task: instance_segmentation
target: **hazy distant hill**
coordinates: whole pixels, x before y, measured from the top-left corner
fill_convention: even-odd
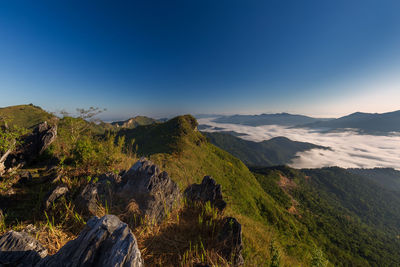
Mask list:
[[[138,126],[148,125],[158,122],[155,119],[144,116],[137,116],[124,121],[122,121],[112,122],[111,124],[117,127],[126,128],[134,128]]]
[[[377,113],[365,113],[357,112],[340,118],[327,121],[321,121],[309,123],[300,126],[302,127],[317,128],[338,129],[351,128],[358,129],[362,132],[369,133],[386,133],[396,131],[400,131],[400,110],[397,111],[379,114]]]
[[[248,141],[238,137],[234,136],[230,133],[212,132],[203,132],[209,139],[211,143],[227,151],[242,160],[246,164],[250,166],[270,166],[287,164],[295,157],[296,153],[316,148],[327,148],[309,143],[293,141],[284,137],[276,137],[266,141],[258,142]]]
[[[372,169],[348,169],[348,171],[354,174],[356,174],[369,179],[375,182],[381,186],[389,190],[394,191],[400,192],[400,171],[395,170],[391,168],[376,168]]]
[[[302,115],[291,114],[285,113],[278,113],[276,114],[271,114],[249,115],[238,115],[226,116],[220,117],[215,119],[214,122],[223,123],[227,123],[247,125],[251,126],[272,125],[292,126],[311,123],[327,119],[319,119],[306,116]]]

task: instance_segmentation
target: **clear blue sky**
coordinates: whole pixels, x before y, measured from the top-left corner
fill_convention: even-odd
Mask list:
[[[268,1],[235,0],[129,1],[16,1],[0,2],[0,106],[28,103],[33,103],[52,111],[59,109],[73,110],[77,107],[96,106],[109,109],[103,118],[124,118],[137,114],[160,116],[181,113],[255,113],[284,111],[317,115],[340,115],[358,110],[383,112],[400,108],[400,1],[339,0],[291,1],[280,0]]]

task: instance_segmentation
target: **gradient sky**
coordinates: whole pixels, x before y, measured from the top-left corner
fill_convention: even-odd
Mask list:
[[[400,1],[339,0],[291,1],[280,0],[268,1],[201,0],[166,1],[28,1],[15,1],[0,2],[0,106],[33,103],[51,111],[63,109],[73,110],[77,107],[96,106],[109,109],[102,117],[108,119],[126,118],[135,115],[165,116],[181,113],[238,113],[289,112],[320,116],[337,116],[357,111],[382,112],[400,109]]]

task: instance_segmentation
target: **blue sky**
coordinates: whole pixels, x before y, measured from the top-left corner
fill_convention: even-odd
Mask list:
[[[400,28],[400,1],[339,0],[291,1],[217,1],[213,0],[187,1],[85,1],[3,1],[0,6],[0,106],[28,103],[33,103],[51,111],[63,109],[72,110],[78,107],[98,106],[109,110],[103,115],[105,119],[124,118],[134,115],[164,116],[182,113],[256,113],[281,111],[321,116],[337,116],[356,111],[381,112],[400,109]]]

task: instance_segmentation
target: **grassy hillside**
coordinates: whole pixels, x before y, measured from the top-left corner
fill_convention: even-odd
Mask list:
[[[196,130],[197,122],[193,117],[187,115],[175,118],[165,123],[140,127],[130,130],[122,130],[119,134],[127,137],[127,143],[134,139],[138,147],[138,154],[149,157],[167,171],[170,175],[179,185],[182,190],[192,183],[199,183],[206,174],[214,177],[216,181],[222,185],[222,192],[228,203],[226,214],[236,217],[243,226],[245,245],[245,258],[248,266],[269,266],[271,257],[270,252],[270,244],[277,243],[282,257],[282,264],[288,266],[309,265],[315,245],[306,235],[306,227],[295,223],[291,214],[275,200],[263,190],[258,181],[245,165],[238,159],[209,143],[203,135]]]
[[[212,132],[204,132],[204,135],[209,139],[211,143],[225,150],[241,160],[248,166],[271,166],[288,164],[296,155],[296,153],[316,148],[326,148],[324,147],[315,145],[310,143],[293,141],[284,137],[278,137],[268,140],[260,142],[254,142],[245,140],[228,133]]]
[[[20,127],[31,129],[36,125],[44,121],[46,121],[50,123],[56,120],[55,116],[45,111],[39,107],[31,104],[29,105],[21,105],[5,107],[0,109],[0,118],[5,121],[10,125],[14,125]]]

